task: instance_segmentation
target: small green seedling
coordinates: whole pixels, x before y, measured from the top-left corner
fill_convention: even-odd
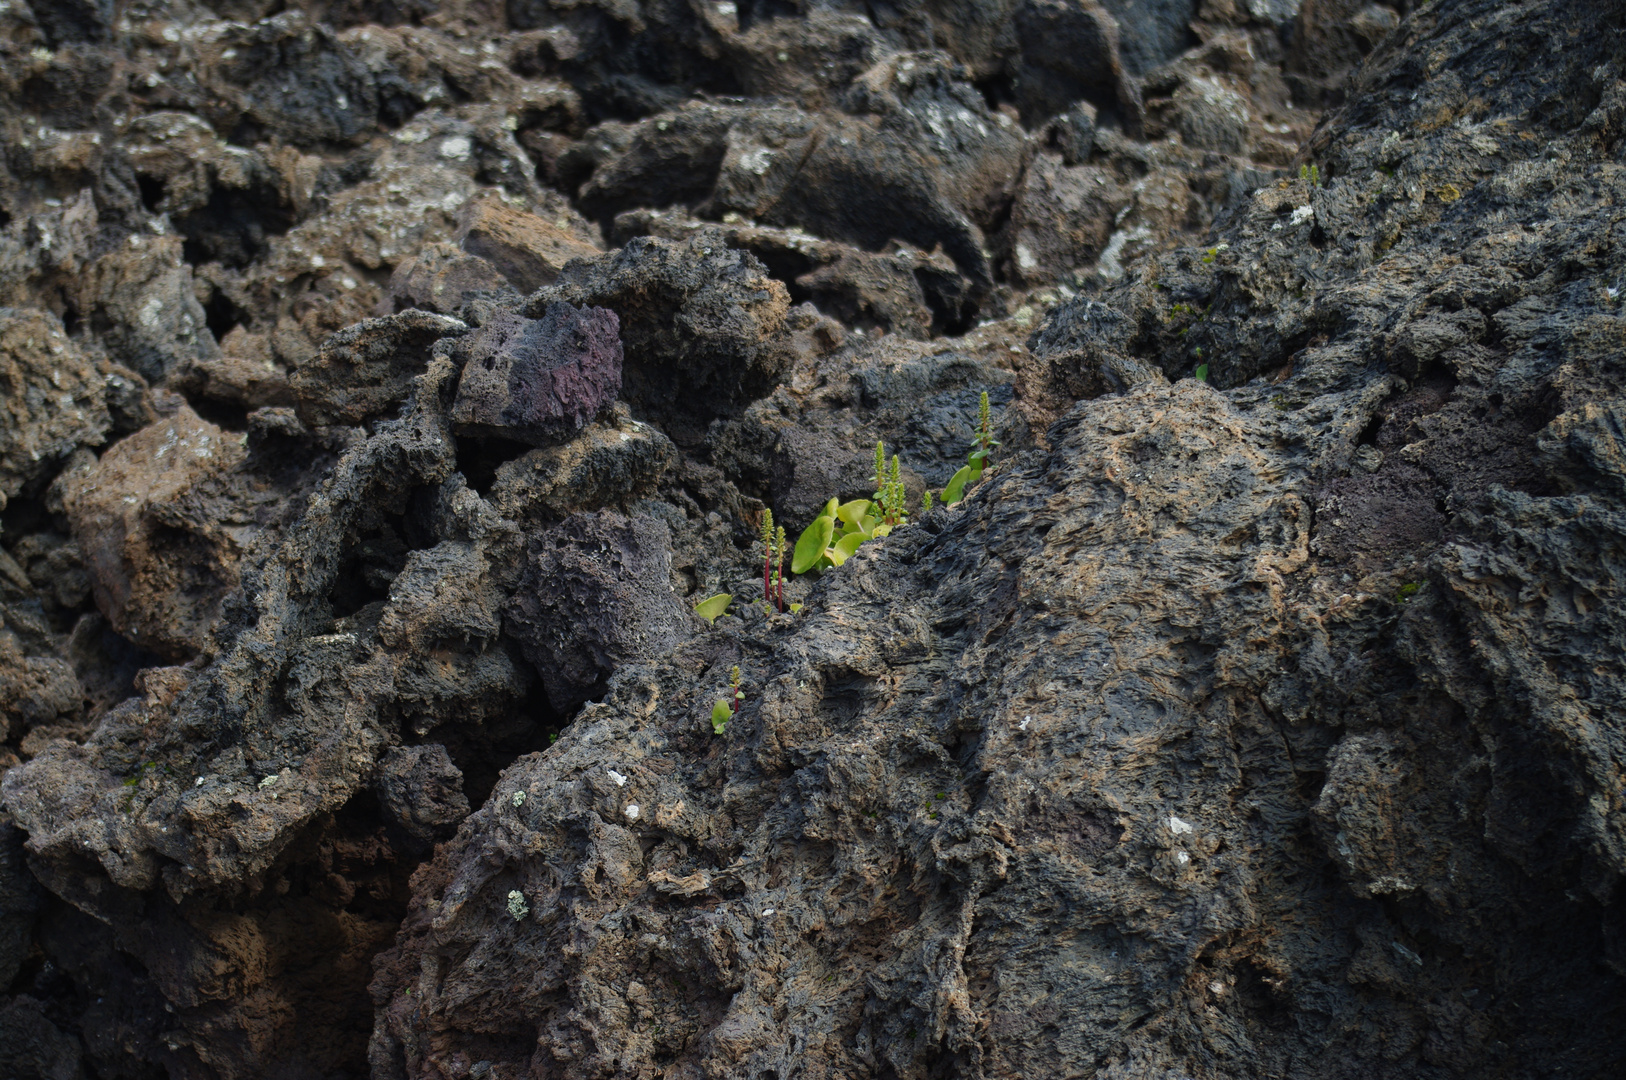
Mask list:
[[[783,526],[776,526],[774,541],[774,551],[777,560],[775,576],[776,602],[779,611],[783,612],[786,608],[784,594],[785,560],[788,550],[788,544],[786,531]]]
[[[951,505],[962,500],[967,486],[980,480],[982,473],[991,462],[991,450],[1001,445],[993,436],[991,425],[991,412],[988,394],[985,390],[980,396],[978,427],[972,441],[967,465],[958,470],[951,478],[941,495],[943,505]]]
[[[1198,365],[1194,371],[1194,376],[1197,380],[1207,382],[1209,374],[1209,365],[1205,362]]]
[[[716,619],[726,613],[728,607],[732,601],[732,595],[727,593],[719,593],[703,600],[695,606],[694,612],[709,623],[714,623]]]
[[[773,593],[772,571],[774,552],[774,533],[775,527],[772,509],[765,509],[761,524],[759,538],[762,546],[763,568],[763,583],[762,596],[765,605],[771,605]]]
[[[742,678],[740,668],[736,665],[731,670],[729,698],[715,701],[711,716],[712,727],[715,735],[723,735],[729,722],[737,712],[745,696],[742,686]]]
[[[1319,188],[1322,184],[1318,166],[1312,163],[1310,164],[1301,165],[1299,172],[1299,178],[1308,183],[1313,187]]]
[[[991,413],[988,393],[985,391],[980,394],[978,427],[967,462],[973,469],[973,482],[979,479],[982,472],[990,462],[991,450],[1001,445],[993,436],[991,428]]]

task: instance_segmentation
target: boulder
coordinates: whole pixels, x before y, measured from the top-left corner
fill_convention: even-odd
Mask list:
[[[462,371],[450,416],[458,435],[498,436],[541,445],[571,438],[617,397],[621,389],[623,352],[616,312],[600,307],[579,308],[554,301],[541,310],[538,318],[526,318],[507,311],[499,312],[457,346]]]

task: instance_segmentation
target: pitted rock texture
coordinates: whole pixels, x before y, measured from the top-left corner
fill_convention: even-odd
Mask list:
[[[537,444],[566,441],[617,398],[621,389],[623,353],[616,313],[604,308],[579,309],[563,303],[550,303],[535,320],[505,313],[493,317],[462,344],[462,371],[451,413],[454,430],[461,435],[499,436]]]
[[[750,253],[730,249],[720,235],[707,233],[682,243],[639,237],[615,253],[568,263],[555,284],[531,296],[524,311],[533,319],[545,318],[559,303],[607,308],[616,313],[625,354],[625,398],[647,415],[664,420],[674,436],[685,442],[697,424],[759,395],[776,383],[790,361],[787,290]]]
[[[200,1080],[478,1078],[1347,1078],[1612,1077],[1626,1072],[1626,803],[1622,802],[1626,426],[1621,398],[1622,6],[1619,0],[984,0],[955,4],[93,3],[0,3],[0,1075]],[[765,611],[759,529],[769,508],[793,538],[828,498],[868,498],[875,441],[899,454],[912,519],[831,571],[786,582],[790,611]],[[921,509],[966,460],[984,392],[999,448],[961,505]],[[711,720],[737,666],[743,698],[720,734]],[[717,592],[731,602],[710,625],[690,609]]]
[[[625,517],[611,510],[593,514],[578,514],[537,537],[518,590],[505,610],[506,631],[520,642],[525,656],[533,664],[554,708],[562,712],[571,711],[599,691],[605,679],[623,664],[665,656],[692,632],[693,617],[672,593],[670,533],[664,522],[643,516]]]

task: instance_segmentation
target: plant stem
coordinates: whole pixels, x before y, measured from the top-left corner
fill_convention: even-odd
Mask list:
[[[784,594],[784,563],[788,548],[786,533],[781,525],[776,531],[775,542],[778,554],[777,589],[777,603],[778,609],[782,614],[785,609]]]

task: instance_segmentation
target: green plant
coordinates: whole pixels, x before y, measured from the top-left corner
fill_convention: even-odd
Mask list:
[[[694,608],[694,612],[709,623],[714,623],[715,619],[726,613],[727,609],[733,598],[731,594],[725,593],[719,593],[700,601]]]
[[[762,596],[765,604],[772,604],[772,570],[774,554],[775,525],[771,508],[764,510],[759,537],[762,546],[763,568],[763,583]]]
[[[1400,586],[1397,592],[1396,597],[1397,602],[1403,603],[1407,601],[1417,594],[1421,588],[1421,584],[1416,582],[1407,582]]]
[[[984,470],[990,463],[992,449],[1001,445],[993,436],[991,426],[991,412],[988,394],[985,390],[980,396],[978,427],[972,441],[967,463],[952,476],[941,497],[943,504],[948,505],[962,501],[967,486],[978,481]]]
[[[877,441],[874,474],[875,493],[872,500],[854,500],[844,504],[832,498],[798,538],[791,559],[791,572],[801,574],[817,568],[840,566],[864,541],[883,537],[908,520],[906,487],[901,477],[901,461],[895,454],[888,465],[883,442]]]
[[[972,465],[979,479],[981,471],[989,464],[992,448],[1002,445],[993,436],[991,426],[991,413],[988,393],[985,391],[980,394],[978,427],[972,443],[972,449],[967,462]]]
[[[728,699],[719,699],[714,704],[711,719],[714,734],[720,735],[724,734],[728,723],[736,713],[745,696],[743,689],[741,670],[736,664],[731,670],[730,683],[730,693]]]
[[[1313,187],[1322,187],[1322,182],[1318,166],[1312,163],[1301,165],[1299,172],[1299,178],[1308,183]]]

